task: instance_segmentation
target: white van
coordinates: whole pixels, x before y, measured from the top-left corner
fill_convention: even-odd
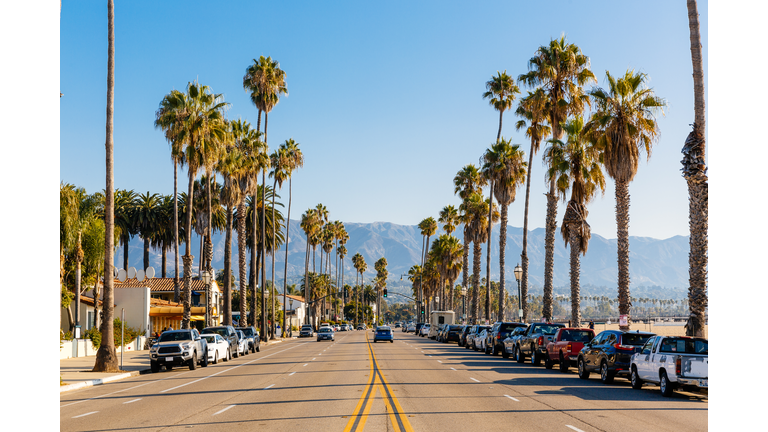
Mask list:
[[[437,336],[438,332],[440,326],[446,324],[455,324],[455,311],[432,311],[430,314],[430,328],[427,337],[433,339]]]

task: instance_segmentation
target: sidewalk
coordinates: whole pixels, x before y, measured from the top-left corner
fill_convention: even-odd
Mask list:
[[[102,384],[113,381],[127,378],[145,373],[150,373],[149,350],[143,350],[141,351],[135,351],[125,352],[122,357],[123,361],[120,373],[99,373],[91,372],[95,363],[95,356],[89,356],[65,359],[60,360],[60,373],[62,381],[65,385],[60,386],[60,393]],[[283,342],[281,338],[266,343],[262,342],[261,347]],[[121,354],[117,353],[119,368],[120,362]]]

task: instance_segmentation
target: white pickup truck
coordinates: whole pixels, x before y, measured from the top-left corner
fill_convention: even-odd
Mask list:
[[[644,382],[658,383],[663,396],[671,396],[676,387],[697,390],[708,389],[708,339],[685,337],[653,336],[649,339],[639,352],[633,355],[631,361],[631,384],[634,389],[640,389]]]

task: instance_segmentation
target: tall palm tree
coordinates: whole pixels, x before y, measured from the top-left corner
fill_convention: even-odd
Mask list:
[[[653,90],[646,85],[647,75],[629,70],[617,80],[606,70],[606,78],[609,84],[608,91],[598,87],[588,92],[597,106],[589,122],[584,127],[584,133],[596,141],[603,151],[606,171],[615,182],[618,262],[618,288],[619,314],[629,316],[631,305],[629,287],[630,283],[629,268],[629,238],[628,234],[630,201],[628,187],[637,172],[641,150],[645,152],[649,161],[653,143],[658,139],[659,131],[655,118],[657,111],[662,113],[666,102],[655,95]],[[629,329],[629,322],[621,329]]]
[[[93,372],[112,372],[118,370],[118,361],[114,344],[114,327],[113,323],[114,311],[114,281],[113,277],[114,243],[114,193],[113,152],[114,144],[113,137],[114,115],[114,57],[115,53],[114,38],[114,0],[108,0],[108,63],[107,86],[106,141],[105,145],[106,153],[105,224],[104,284],[103,317],[101,328],[102,340],[96,356]]]
[[[129,243],[131,238],[137,233],[135,217],[136,217],[136,202],[138,195],[132,190],[118,190],[114,192],[113,199],[114,204],[113,209],[114,223],[118,228],[120,232],[120,243],[123,247],[123,268],[127,271],[129,267]]]
[[[689,193],[689,224],[690,228],[689,249],[689,304],[691,321],[686,334],[690,336],[704,337],[705,314],[708,303],[707,289],[708,245],[708,183],[705,153],[706,153],[706,127],[703,67],[699,19],[696,0],[687,0],[694,85],[694,100],[695,116],[693,130],[687,138],[683,150],[683,175],[688,185]]]
[[[462,202],[462,209],[467,218],[465,223],[467,223],[470,239],[474,246],[473,257],[473,287],[472,316],[476,322],[479,316],[478,305],[478,294],[480,291],[480,280],[481,252],[482,244],[488,241],[487,216],[489,212],[490,201],[484,200],[481,193],[475,192]],[[487,295],[486,318],[489,318],[489,298]],[[498,221],[498,213],[494,212],[496,215],[496,221]]]
[[[381,317],[381,304],[380,306],[381,295],[380,294],[382,289],[386,288],[386,280],[388,276],[387,265],[387,261],[385,257],[383,257],[376,261],[374,267],[377,272],[377,278],[378,280],[376,284],[377,291],[376,293],[377,309],[376,311],[377,319],[376,323]]]
[[[489,157],[486,163],[494,164],[496,168],[492,170],[495,184],[494,194],[501,207],[500,248],[499,265],[500,263],[499,302],[498,320],[503,322],[504,311],[506,234],[508,219],[508,207],[515,199],[517,189],[523,182],[526,176],[526,170],[527,164],[524,160],[525,155],[518,145],[511,144],[511,140],[502,139],[491,147],[491,152],[487,153]]]
[[[194,180],[200,168],[206,168],[218,152],[218,140],[214,138],[224,132],[223,111],[227,104],[223,102],[221,94],[212,94],[208,86],[200,85],[196,81],[188,83],[187,90],[187,98],[190,102],[190,111],[184,121],[188,138],[185,143],[184,157],[187,162],[189,180],[187,197],[194,199]],[[193,256],[191,254],[191,243],[192,221],[191,205],[188,205],[186,224],[186,250],[183,258],[184,266],[184,288],[182,299],[184,306],[184,311],[181,326],[189,329],[191,314],[191,277]]]
[[[585,221],[588,214],[586,205],[596,196],[598,189],[603,193],[605,189],[605,180],[602,172],[600,153],[596,146],[588,142],[582,132],[584,122],[582,116],[577,116],[564,125],[563,129],[567,136],[567,143],[558,142],[556,157],[559,159],[556,164],[558,173],[566,181],[571,181],[571,196],[566,209],[561,227],[561,234],[567,247],[570,245],[570,275],[572,304],[571,321],[577,327],[581,321],[580,304],[580,283],[579,278],[580,270],[579,253],[586,254],[591,233],[590,225]]]
[[[595,76],[589,68],[589,58],[585,56],[577,45],[567,42],[564,34],[558,39],[551,40],[549,44],[540,46],[528,63],[529,73],[518,76],[518,81],[532,87],[541,86],[546,96],[545,109],[554,139],[560,140],[562,136],[561,124],[570,116],[582,113],[585,106],[589,104],[589,97],[584,92],[583,88],[589,81],[596,82]],[[554,261],[554,248],[557,212],[557,200],[554,181],[550,181],[550,190],[547,196],[547,209],[545,241],[545,272],[544,293],[552,293]],[[528,315],[524,304],[524,318]],[[528,296],[522,295],[523,302]]]
[[[358,258],[356,264],[355,262],[355,267],[357,271],[360,275],[360,288],[361,286],[360,295],[361,297],[357,300],[358,304],[363,301],[363,291],[362,287],[364,286],[364,273],[367,269],[367,265],[363,256],[358,253],[356,255]],[[356,318],[357,316],[357,310],[356,312]]]
[[[443,228],[446,233],[447,234],[451,235],[460,221],[459,214],[456,208],[452,205],[448,205],[443,208],[440,213],[438,221],[443,224]]]
[[[434,235],[437,229],[437,224],[433,217],[424,218],[418,225],[419,228],[423,237],[422,262],[422,266],[426,261],[428,252],[430,247],[429,238]],[[423,296],[419,300],[423,302]]]
[[[238,181],[238,175],[241,168],[243,156],[239,149],[235,146],[235,136],[232,122],[227,122],[226,154],[220,158],[216,166],[216,172],[222,175],[223,181],[220,196],[221,203],[226,207],[226,229],[225,240],[224,271],[225,275],[232,275],[232,236],[235,208],[244,196]],[[232,297],[232,277],[224,277],[223,292],[224,307],[222,312],[225,325],[232,325],[231,301]],[[240,316],[245,317],[245,313]]]
[[[270,155],[270,163],[272,170],[270,173],[270,177],[274,178],[273,187],[275,191],[278,185],[281,189],[284,181],[288,176],[287,171],[287,167],[289,163],[288,158],[288,154],[285,149],[279,148]],[[275,254],[276,250],[274,242],[276,225],[272,225],[273,232],[272,235],[273,242],[271,255],[272,259],[271,278],[271,286],[274,291],[275,287]],[[272,308],[272,334],[275,335],[276,329],[275,330],[276,323],[274,309],[274,302],[271,302]],[[285,311],[284,309],[283,322],[281,328],[285,333]],[[274,212],[274,193],[272,199],[272,208]],[[271,216],[274,218],[274,214]]]
[[[300,226],[304,232],[307,240],[306,243],[305,268],[305,281],[304,285],[305,289],[305,297],[308,303],[309,299],[310,301],[311,289],[309,274],[310,246],[314,249],[317,243],[317,234],[316,232],[319,224],[317,222],[318,218],[319,218],[315,209],[309,208],[302,216]],[[312,323],[310,315],[312,309],[308,308],[307,314],[305,316],[308,324]]]
[[[497,142],[501,137],[503,112],[511,108],[516,95],[520,92],[512,77],[508,76],[505,69],[504,73],[497,72],[497,76],[493,76],[490,80],[486,82],[486,92],[482,94],[484,99],[489,99],[489,103],[499,112],[499,127],[497,137]]]
[[[292,139],[288,139],[284,143],[280,145],[280,148],[286,152],[286,164],[284,168],[289,181],[289,198],[288,211],[286,221],[286,233],[285,235],[286,253],[284,275],[284,293],[287,286],[288,254],[290,219],[292,192],[292,173],[297,169],[303,167],[304,161],[304,157],[302,152],[299,148],[299,144]],[[284,312],[283,316],[285,321],[286,312],[284,300]],[[285,322],[282,327],[286,329]]]
[[[522,118],[516,124],[516,130],[525,129],[525,136],[531,140],[527,171],[525,205],[522,250],[521,254],[522,274],[520,283],[522,292],[528,292],[528,269],[529,263],[527,254],[528,224],[530,189],[533,157],[539,150],[541,141],[551,133],[551,128],[545,123],[547,119],[546,102],[546,95],[540,87],[533,92],[529,91],[527,96],[521,100],[515,113]],[[552,287],[550,283],[549,288],[544,290],[543,301],[543,316],[551,321],[552,315]]]
[[[436,261],[441,278],[446,282],[449,289],[445,292],[443,283],[440,284],[441,309],[445,310],[449,310],[453,309],[453,297],[451,294],[452,288],[462,269],[462,255],[463,247],[458,238],[448,234],[443,234],[432,244],[432,254],[436,257]]]
[[[148,190],[147,193],[138,197],[135,202],[135,224],[144,242],[143,253],[143,266],[144,272],[149,266],[149,246],[159,227],[159,222],[160,214],[159,213],[160,197],[159,193],[151,194]]]
[[[483,187],[486,183],[486,179],[481,175],[479,170],[472,164],[464,166],[454,177],[454,194],[458,194],[462,200],[466,200],[475,192],[480,193]],[[460,214],[460,219],[464,226],[464,239],[463,243],[464,247],[463,256],[463,281],[462,286],[469,287],[468,260],[469,245],[471,242],[471,238],[468,223],[471,216],[466,210],[466,206],[460,206],[459,210]],[[477,319],[476,314],[472,318]]]

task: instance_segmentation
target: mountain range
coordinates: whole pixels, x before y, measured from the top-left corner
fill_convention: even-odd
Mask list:
[[[350,259],[358,251],[365,259],[369,269],[364,274],[367,284],[375,275],[374,262],[383,256],[387,258],[389,275],[388,284],[392,287],[410,285],[405,277],[400,282],[400,278],[413,264],[421,264],[423,238],[417,225],[401,225],[385,222],[368,223],[343,223],[350,237],[347,243],[348,254],[344,262],[345,284],[355,280],[355,271]],[[681,297],[688,290],[688,262],[689,240],[687,236],[677,236],[662,240],[646,237],[630,237],[630,272],[631,288],[653,287],[677,292],[674,297]],[[581,256],[581,284],[584,290],[615,292],[617,284],[617,239],[607,239],[593,233],[586,255]],[[529,277],[532,293],[540,292],[544,282],[545,229],[538,228],[528,232]],[[288,283],[300,283],[304,270],[306,238],[297,220],[291,220],[288,250]],[[505,276],[507,289],[516,289],[513,269],[520,262],[523,229],[509,226],[507,232]],[[556,294],[569,286],[569,251],[565,246],[557,228],[554,256],[554,284]],[[499,279],[499,226],[495,225],[492,232],[491,253],[491,280]],[[129,266],[143,268],[143,240],[136,235],[129,243]],[[214,250],[213,267],[219,272],[224,266],[225,233],[216,233],[213,237]],[[281,247],[276,255],[276,283],[281,285],[285,259],[285,247]],[[156,269],[156,276],[160,276],[161,252],[150,249],[150,265]],[[193,234],[194,271],[196,275],[198,266],[200,238]],[[238,278],[237,263],[237,234],[233,233],[232,247],[235,278]],[[483,244],[481,277],[485,277],[487,244]],[[114,263],[122,267],[123,248],[117,247]],[[173,274],[174,254],[169,252],[167,259],[168,273]],[[461,224],[453,234],[463,241],[463,228]],[[267,279],[271,278],[271,257],[267,257]],[[470,248],[468,267],[472,268],[472,248]],[[430,237],[431,242],[444,232],[438,229],[437,234]],[[184,255],[185,247],[182,243],[179,254]],[[320,260],[319,247],[316,256],[318,267]],[[335,270],[335,250],[334,250],[332,265]]]

